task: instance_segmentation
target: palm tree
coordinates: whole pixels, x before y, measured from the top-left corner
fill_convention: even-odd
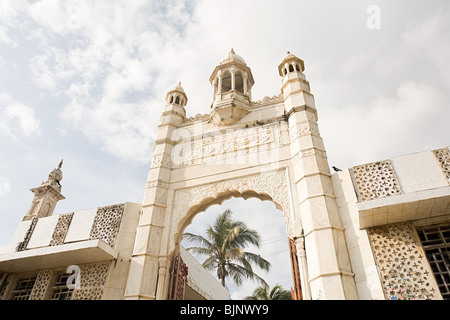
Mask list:
[[[235,221],[230,218],[232,212],[228,209],[217,217],[213,226],[209,226],[205,231],[206,238],[202,236],[189,233],[184,233],[184,239],[198,245],[194,247],[186,248],[189,252],[207,256],[206,260],[201,265],[208,270],[217,269],[217,276],[224,287],[226,278],[230,277],[238,286],[242,285],[244,279],[254,279],[265,285],[267,283],[253,271],[252,264],[254,264],[263,270],[268,271],[270,267],[270,263],[259,255],[243,250],[250,244],[259,247],[259,235],[256,230],[249,229],[245,223],[240,221]]]
[[[245,297],[245,300],[292,300],[292,296],[291,292],[282,288],[281,285],[277,284],[269,291],[269,287],[267,286],[263,286],[255,288],[252,295]]]

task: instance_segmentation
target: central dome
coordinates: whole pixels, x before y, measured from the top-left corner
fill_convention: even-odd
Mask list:
[[[231,49],[229,53],[224,57],[220,63],[221,64],[234,60],[236,60],[246,65],[246,63],[244,59],[240,56],[235,53],[233,49]]]

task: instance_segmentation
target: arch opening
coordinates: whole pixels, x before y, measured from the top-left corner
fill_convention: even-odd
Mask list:
[[[193,245],[183,240],[183,233],[188,232],[204,236],[203,232],[209,225],[213,225],[216,218],[228,208],[232,211],[232,219],[245,222],[249,228],[256,230],[261,238],[259,248],[253,246],[245,249],[245,250],[259,254],[271,263],[271,269],[268,273],[255,267],[255,272],[266,280],[270,288],[279,283],[288,292],[293,286],[292,273],[289,251],[287,224],[282,212],[283,208],[272,199],[269,195],[257,193],[249,190],[244,192],[230,191],[223,193],[215,198],[208,198],[189,210],[188,216],[180,231],[177,244],[187,248]],[[252,280],[246,280],[241,288],[233,284],[231,280],[227,279],[227,287],[230,292],[231,299],[244,299],[246,295],[251,295],[253,290],[260,285]],[[206,257],[195,256],[198,262],[202,263]],[[217,279],[216,270],[212,270],[211,274]]]
[[[222,78],[222,93],[224,93],[229,91],[232,89],[232,85],[231,74],[229,71],[225,71]]]
[[[235,75],[235,90],[241,93],[244,93],[244,81],[243,77],[242,72],[238,71]]]

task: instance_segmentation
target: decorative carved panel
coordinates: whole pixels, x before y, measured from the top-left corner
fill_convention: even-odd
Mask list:
[[[439,149],[432,151],[435,156],[437,160],[442,171],[446,177],[450,184],[450,152],[448,148],[441,148],[443,149]]]
[[[43,270],[38,273],[38,274],[29,298],[31,300],[41,300],[45,299],[45,297],[50,281],[52,273],[52,271],[50,270]]]
[[[183,261],[180,255],[177,255],[174,260],[172,270],[172,281],[171,296],[171,300],[184,300],[185,290],[185,286],[187,281],[188,271],[188,267]]]
[[[387,160],[353,167],[352,170],[355,181],[359,199],[362,201],[385,197],[401,193],[401,190],[393,168],[389,160]]]
[[[75,288],[72,296],[72,300],[100,300],[102,297],[104,288],[109,270],[110,262],[104,262],[106,263],[90,264],[80,266],[80,288],[78,289]]]
[[[59,215],[57,224],[56,225],[50,242],[50,246],[60,245],[64,243],[64,240],[66,235],[69,228],[69,226],[73,216],[73,213],[67,213],[69,214],[65,214]]]
[[[303,137],[301,136],[309,135],[320,136],[319,128],[317,123],[312,121],[310,122],[306,122],[298,123],[293,126],[289,128],[289,133],[290,139],[291,141],[298,137]]]
[[[369,228],[368,233],[374,255],[379,271],[386,299],[393,300],[416,300],[437,299],[439,292],[428,264],[416,235],[416,231],[411,224],[395,224]]]
[[[23,241],[18,244],[17,251],[21,251],[25,250],[27,246],[33,232],[38,220],[38,218],[33,218],[28,229]]]
[[[268,150],[281,146],[281,135],[278,123],[274,123],[245,129],[235,130],[230,130],[230,132],[207,135],[197,139],[179,144],[176,148],[183,151],[181,155],[177,155],[177,160],[173,162],[173,167],[180,167],[210,163],[228,163],[233,161],[237,157]],[[153,162],[157,165],[163,160],[155,156]]]
[[[124,209],[125,204],[120,204],[104,207],[98,208],[98,210],[91,230],[90,239],[100,239],[112,247],[113,247],[118,233]]]
[[[179,190],[175,192],[173,207],[173,222],[170,234],[169,239],[175,239],[175,235],[180,231],[181,224],[190,218],[186,216],[190,209],[207,205],[204,201],[209,202],[219,198],[223,194],[242,194],[248,192],[257,194],[266,199],[270,199],[274,201],[276,205],[280,206],[287,223],[288,232],[291,228],[289,216],[290,208],[289,195],[285,170],[279,170],[277,171],[232,179],[201,185],[186,189]],[[196,212],[190,212],[191,214]]]

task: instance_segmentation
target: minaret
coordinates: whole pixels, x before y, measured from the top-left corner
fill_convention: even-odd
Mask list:
[[[282,79],[282,91],[284,99],[285,111],[288,119],[290,144],[296,190],[299,201],[294,209],[300,214],[303,230],[296,230],[296,244],[299,260],[305,262],[303,269],[307,266],[307,270],[303,270],[304,281],[308,282],[309,286],[305,293],[311,299],[351,299],[356,296],[356,289],[354,281],[344,234],[331,181],[331,176],[324,145],[319,131],[317,111],[315,107],[314,98],[310,91],[310,86],[303,73],[304,69],[304,62],[289,51],[277,69]]]
[[[213,88],[213,101],[211,107],[211,117],[214,123],[218,125],[230,125],[236,122],[250,112],[251,94],[251,89],[254,84],[253,76],[250,69],[247,65],[243,58],[237,55],[232,48],[229,52],[214,70],[209,80]]]
[[[180,83],[166,94],[166,105],[157,128],[153,152],[153,158],[147,180],[140,219],[138,224],[125,294],[123,299],[156,299],[157,295],[156,291],[157,279],[163,283],[170,263],[167,257],[158,257],[161,244],[161,236],[164,226],[165,211],[167,206],[168,188],[171,179],[172,165],[172,150],[176,142],[172,140],[172,135],[185,120],[186,114],[185,108],[188,98]]]
[[[24,216],[23,221],[30,220],[34,218],[40,218],[50,216],[53,214],[57,202],[65,198],[61,193],[61,186],[60,182],[63,177],[61,169],[63,163],[62,159],[57,168],[51,171],[48,177],[47,181],[42,182],[40,186],[36,188],[30,189],[34,195],[31,205],[26,215]]]

